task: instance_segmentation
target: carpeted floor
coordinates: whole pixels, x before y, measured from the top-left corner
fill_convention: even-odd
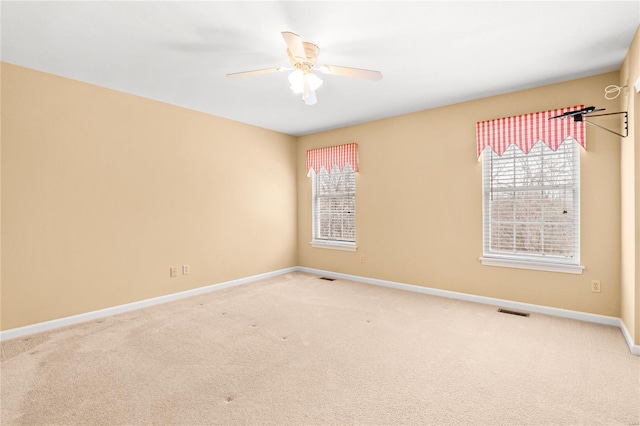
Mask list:
[[[519,424],[640,425],[640,357],[632,356],[618,328],[534,314],[527,318],[498,313],[496,307],[436,297],[341,280],[331,282],[298,272],[20,339],[3,342],[0,369],[2,424],[60,424],[91,425],[150,424],[297,425],[342,424],[394,425],[400,424],[515,425]]]

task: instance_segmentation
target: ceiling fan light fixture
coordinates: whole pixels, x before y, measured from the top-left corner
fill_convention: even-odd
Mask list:
[[[306,106],[307,105],[315,105],[317,102],[317,97],[315,93],[315,91],[310,91],[307,93],[303,94],[303,100]]]
[[[307,91],[315,91],[322,85],[323,81],[318,77],[310,71],[304,71],[297,69],[289,75],[288,79],[291,85],[290,87],[293,92],[297,94],[303,94]]]

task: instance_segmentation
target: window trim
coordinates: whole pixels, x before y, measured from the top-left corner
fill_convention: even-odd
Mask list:
[[[545,262],[523,259],[510,259],[506,257],[499,257],[483,256],[479,258],[483,266],[492,266],[532,270],[554,272],[577,274],[582,274],[585,267],[581,265],[577,264],[554,262]]]
[[[309,176],[311,177],[312,195],[312,207],[311,211],[312,219],[312,239],[309,244],[314,248],[331,249],[345,251],[356,251],[356,236],[353,241],[327,239],[317,238],[318,216],[317,218],[316,211],[318,199],[316,194],[317,188],[317,178],[321,171],[316,172],[312,168],[309,172]],[[357,177],[358,173],[349,165],[344,165],[343,169],[337,169],[343,173],[348,166],[354,175],[354,181]],[[343,194],[343,196],[353,196],[355,203],[356,189],[354,188],[353,194],[347,193]],[[327,173],[332,173],[333,169]],[[354,221],[354,227],[357,225]]]
[[[312,240],[309,244],[314,248],[331,249],[335,250],[348,251],[356,251],[357,247],[355,242],[347,242],[341,241],[341,242],[330,240]]]
[[[575,144],[572,148],[572,161],[576,168],[577,184],[571,186],[574,193],[574,209],[577,213],[577,217],[573,223],[574,240],[572,244],[574,249],[574,257],[566,258],[558,256],[546,256],[542,254],[529,255],[525,254],[493,252],[490,248],[491,223],[490,212],[486,210],[491,207],[488,199],[493,191],[487,187],[486,172],[488,167],[486,158],[482,158],[482,210],[483,254],[479,259],[484,266],[492,266],[555,272],[578,274],[582,274],[585,267],[580,264],[580,191],[581,187],[580,170],[580,151],[576,141],[572,138],[563,142]],[[484,153],[486,155],[493,155],[493,151]]]

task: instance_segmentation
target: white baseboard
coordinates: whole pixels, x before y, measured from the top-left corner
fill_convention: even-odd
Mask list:
[[[280,275],[298,270],[297,266],[283,269],[202,287],[139,301],[98,310],[30,325],[3,331],[0,332],[0,341],[38,333],[49,330],[110,316],[159,304],[194,296],[210,292],[244,284]]]
[[[624,322],[622,319],[619,319],[619,326],[622,332],[631,352],[633,355],[640,356],[640,345],[635,344],[633,339],[631,335]]]
[[[181,299],[252,282],[296,271],[304,272],[334,278],[348,280],[430,295],[479,303],[566,318],[619,327],[633,355],[640,356],[640,346],[635,344],[633,339],[623,321],[619,318],[550,307],[450,291],[408,284],[304,267],[291,267],[274,271],[180,292],[94,311],[44,322],[8,330],[0,331],[0,341],[38,333],[45,331],[114,315],[159,304]]]
[[[631,335],[623,322],[620,318],[582,312],[526,303],[462,293],[383,280],[303,267],[297,267],[298,271],[324,276],[331,278],[343,279],[381,286],[409,291],[442,297],[498,306],[505,308],[515,309],[527,312],[543,314],[588,322],[618,327],[622,332],[632,354],[640,357],[640,346],[635,344]]]

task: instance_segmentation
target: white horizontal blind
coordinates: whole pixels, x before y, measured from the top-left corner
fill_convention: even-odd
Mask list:
[[[526,154],[513,144],[500,157],[488,148],[483,154],[483,202],[484,256],[525,260],[575,264],[579,264],[579,201],[580,195],[579,144],[569,137],[554,152],[545,143],[539,142]]]
[[[341,242],[355,242],[355,173],[352,167],[347,164],[342,171],[335,165],[329,173],[325,168],[321,168],[319,172],[313,174],[313,241],[330,242],[334,241]]]

